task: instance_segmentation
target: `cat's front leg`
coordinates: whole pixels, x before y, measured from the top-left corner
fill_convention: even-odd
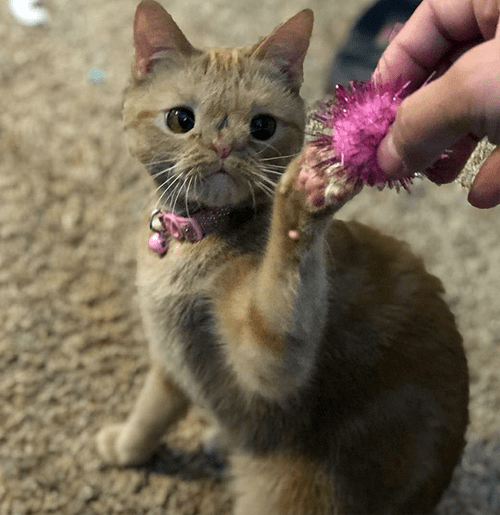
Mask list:
[[[320,175],[314,170],[308,170],[304,154],[290,164],[278,186],[275,196],[268,241],[263,257],[245,255],[230,262],[218,279],[218,292],[216,296],[219,330],[226,345],[226,353],[240,383],[246,389],[274,400],[284,401],[309,381],[314,366],[318,347],[326,321],[328,306],[328,278],[326,262],[327,245],[325,236],[337,205],[327,199],[326,190],[330,183],[329,177]]]
[[[102,457],[107,463],[124,466],[137,465],[148,460],[158,445],[167,428],[185,414],[188,406],[188,400],[180,390],[165,377],[162,370],[157,366],[153,366],[149,373],[133,410],[125,423],[111,425],[101,430],[97,436],[97,447]]]

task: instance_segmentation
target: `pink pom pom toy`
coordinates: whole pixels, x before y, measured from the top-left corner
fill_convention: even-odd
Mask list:
[[[350,177],[372,186],[387,183],[387,177],[378,165],[376,156],[378,146],[388,131],[390,126],[395,120],[397,110],[405,95],[406,89],[399,81],[395,84],[377,85],[372,81],[362,83],[351,83],[350,89],[337,85],[336,90],[336,99],[328,100],[321,104],[315,118],[326,128],[331,129],[331,134],[319,136],[313,144],[324,149],[329,147],[336,150],[330,158],[330,166],[339,162]]]
[[[408,85],[400,79],[388,84],[378,85],[372,80],[365,82],[352,82],[349,88],[337,85],[335,98],[319,102],[316,112],[312,116],[312,127],[313,137],[304,150],[301,159],[301,169],[297,182],[297,187],[305,190],[307,197],[313,206],[320,208],[325,205],[334,205],[338,208],[351,198],[360,192],[365,184],[382,188],[386,186],[408,190],[413,178],[394,179],[387,176],[380,167],[377,160],[377,149],[396,117],[397,110],[408,93]]]
[[[310,203],[317,208],[334,204],[337,209],[351,198],[360,192],[364,185],[375,186],[381,189],[386,187],[409,190],[414,178],[421,174],[396,179],[387,176],[378,164],[377,151],[380,144],[394,122],[398,108],[409,93],[409,83],[404,83],[401,78],[390,83],[378,84],[371,80],[364,82],[351,82],[348,89],[338,84],[335,97],[318,103],[316,112],[312,116],[311,130],[313,138],[306,146],[301,157],[301,168],[297,181],[297,187],[304,190]],[[444,160],[451,154],[449,150],[442,155],[440,159],[425,171],[423,175],[438,183],[433,177],[439,177]]]
[[[313,119],[319,123],[321,130],[310,143],[311,150],[315,149],[317,157],[315,166],[327,173],[336,175],[340,179],[360,190],[363,184],[381,187],[386,186],[407,189],[412,182],[412,178],[393,179],[388,177],[379,166],[377,160],[377,149],[395,119],[397,110],[408,93],[408,85],[399,80],[392,83],[380,85],[371,80],[366,82],[352,82],[349,88],[337,85],[335,98],[320,102]]]

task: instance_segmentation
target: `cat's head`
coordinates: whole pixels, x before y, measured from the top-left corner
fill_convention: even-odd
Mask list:
[[[157,182],[163,205],[175,211],[182,211],[188,207],[210,207],[259,202],[269,197],[286,164],[302,149],[305,122],[304,103],[298,93],[303,79],[302,68],[312,30],[313,16],[310,10],[302,11],[255,45],[237,49],[215,48],[200,52],[191,45],[171,17],[157,2],[147,0],[138,5],[134,25],[135,58],[132,73],[132,82],[127,91],[123,111],[125,128],[132,153],[137,156]]]

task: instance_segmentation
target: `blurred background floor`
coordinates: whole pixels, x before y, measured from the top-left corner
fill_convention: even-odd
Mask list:
[[[135,514],[218,515],[229,513],[231,503],[217,466],[206,462],[196,451],[203,422],[193,412],[168,439],[171,448],[187,450],[187,454],[163,450],[148,469],[101,469],[94,445],[94,435],[103,424],[126,417],[142,383],[148,363],[145,342],[139,320],[134,283],[135,231],[152,184],[124,147],[120,116],[122,92],[129,75],[132,47],[132,21],[137,0],[47,0],[42,3],[50,17],[46,25],[31,27],[15,21],[5,0],[0,3],[0,515],[43,514]],[[452,486],[437,510],[437,514],[490,515],[500,512],[500,292],[498,223],[500,208],[482,212],[466,204],[466,192],[456,185],[439,187],[419,181],[410,194],[367,189],[340,212],[339,218],[355,218],[409,242],[445,284],[448,297],[465,339],[471,371],[471,420],[468,446]],[[359,15],[370,5],[370,0],[269,0],[257,2],[238,0],[172,0],[163,3],[195,46],[252,44],[302,8],[311,7],[316,15],[315,31],[305,67],[304,97],[311,103],[322,97],[333,53],[339,48]]]

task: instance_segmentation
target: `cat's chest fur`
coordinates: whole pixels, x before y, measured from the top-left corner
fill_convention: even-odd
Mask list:
[[[142,314],[145,321],[145,328],[149,338],[152,360],[160,362],[185,391],[189,393],[192,399],[204,405],[204,394],[194,377],[190,360],[186,357],[190,349],[212,346],[217,339],[214,330],[214,318],[211,299],[214,284],[231,252],[217,236],[209,236],[197,243],[171,241],[168,253],[162,258],[147,249],[148,230],[143,230],[140,235],[137,280]]]

